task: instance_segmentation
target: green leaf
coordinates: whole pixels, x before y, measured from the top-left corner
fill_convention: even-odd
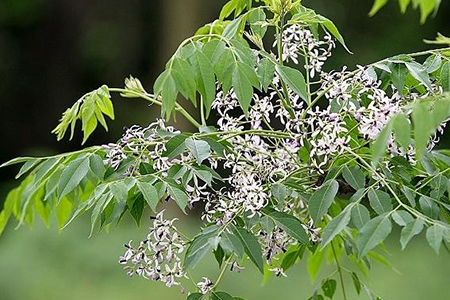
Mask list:
[[[108,131],[108,127],[105,119],[99,107],[96,106],[94,109],[95,116],[98,122],[104,127],[106,131]]]
[[[429,118],[429,113],[427,109],[424,105],[419,104],[414,107],[412,116],[414,123],[414,135],[416,152],[418,158],[428,142],[432,129],[431,121]]]
[[[261,23],[265,21],[266,21],[266,15],[263,9],[259,8],[252,11],[249,16],[249,22],[253,33],[258,36],[262,38],[265,34],[267,30],[267,26],[263,26]]]
[[[184,264],[185,269],[194,268],[199,262],[207,253],[212,251],[212,247],[210,243],[209,244],[209,239],[215,235],[215,232],[211,232],[213,233],[202,234],[196,237],[192,242],[186,251],[185,259]]]
[[[197,177],[204,181],[204,182],[208,184],[208,186],[211,186],[213,175],[208,170],[204,170],[199,168],[197,168],[193,169],[193,171],[196,176]]]
[[[184,212],[188,202],[188,197],[185,192],[178,187],[170,183],[169,183],[167,187],[167,190],[172,199],[174,200],[183,212]]]
[[[392,230],[392,226],[391,222],[389,218],[389,213],[381,215],[369,221],[361,230],[358,240],[358,249],[360,253],[360,257],[364,257],[368,252],[374,248],[379,244],[385,240]]]
[[[89,159],[90,168],[95,175],[101,180],[103,180],[105,172],[105,170],[106,170],[104,165],[103,160],[100,156],[96,154],[92,154]]]
[[[213,178],[220,181],[223,181],[223,178],[215,171],[209,167],[204,165],[200,165],[202,166],[193,166],[194,168],[198,173],[199,174],[207,172],[208,174],[209,172],[212,177]],[[209,174],[208,176],[204,175],[201,175],[204,177],[209,179]],[[201,170],[201,173],[200,172]]]
[[[396,210],[392,215],[393,220],[400,226],[404,227],[408,224],[414,220],[410,213],[406,212],[408,211],[400,210]]]
[[[252,73],[248,70],[249,66],[242,62],[237,62],[233,74],[233,80],[232,78],[234,90],[238,98],[240,104],[243,110],[246,115],[248,113],[253,96],[253,87],[251,81],[252,79],[248,76]]]
[[[190,62],[193,66],[194,63],[194,61],[193,57],[197,49],[202,48],[202,43],[200,42],[191,42],[187,44],[180,48],[177,54],[177,57],[179,57]]]
[[[361,200],[366,194],[366,190],[367,189],[363,188],[358,190],[350,197],[350,202],[355,202],[359,203]]]
[[[374,16],[381,8],[387,4],[388,0],[375,0],[375,1],[369,13],[369,16]]]
[[[211,245],[212,249],[215,251],[217,251],[219,247],[219,243],[221,238],[217,236],[213,236],[208,239],[208,240]]]
[[[411,192],[411,189],[405,186],[403,186],[401,190],[403,190],[402,191],[409,203],[412,207],[416,207],[416,199],[415,195]]]
[[[234,300],[234,298],[232,296],[225,292],[212,292],[212,296],[211,299],[214,300]]]
[[[62,230],[64,226],[69,219],[71,215],[73,206],[72,202],[66,197],[63,197],[56,207],[55,206],[55,211],[57,222],[58,230]]]
[[[91,229],[89,237],[91,237],[100,215],[112,199],[113,197],[114,196],[110,193],[101,196],[95,204],[94,208],[91,215]]]
[[[423,229],[424,225],[422,220],[421,219],[417,219],[413,221],[410,221],[402,230],[400,240],[400,241],[402,248],[402,250],[404,250],[409,242],[414,236],[419,234]]]
[[[26,188],[23,197],[26,202],[22,207],[26,207],[27,204],[40,185],[43,184],[56,173],[58,173],[58,169],[61,165],[64,158],[63,156],[57,156],[48,159],[38,166],[34,171],[35,176],[34,179],[33,184]],[[65,180],[69,179],[72,174],[66,173],[65,178],[60,178],[58,183],[61,183],[61,180],[64,180],[64,184],[66,184]],[[76,166],[74,164],[73,168],[74,170]],[[67,170],[66,166],[63,170]],[[84,156],[79,158],[80,159],[86,156]],[[76,177],[73,178],[76,179]]]
[[[399,5],[402,13],[404,14],[411,1],[412,0],[399,0]]]
[[[222,89],[225,95],[228,93],[232,85],[233,76],[236,64],[235,63],[235,58],[232,51],[228,48],[226,48],[225,51],[220,58],[218,62],[214,67],[214,72],[216,73],[219,83],[221,83]]]
[[[305,246],[303,245],[293,250],[295,251],[290,251],[284,256],[281,264],[281,268],[285,271],[286,271],[292,267],[296,262],[299,258],[301,259],[303,255],[305,250]]]
[[[324,249],[328,243],[330,243],[336,235],[340,234],[348,224],[350,220],[352,210],[347,209],[347,210],[342,211],[339,215],[332,219],[325,228],[322,237],[321,249]]]
[[[156,171],[153,168],[152,164],[145,162],[141,162],[139,166],[139,170],[142,176],[143,175],[148,175],[153,173]]]
[[[37,158],[29,157],[19,157],[15,158],[6,162],[1,165],[0,164],[0,168],[17,164],[26,163],[26,162],[35,160]]]
[[[419,199],[419,203],[422,210],[425,215],[433,219],[437,219],[439,215],[439,208],[435,202],[430,198],[425,196],[421,196]]]
[[[263,263],[261,247],[256,237],[245,229],[240,227],[234,227],[233,233],[239,238],[242,243],[244,247],[245,252],[260,271],[262,273],[264,273],[264,263]]]
[[[431,181],[431,186],[433,190],[433,193],[431,194],[433,198],[437,199],[441,198],[444,194],[447,188],[448,179],[445,176],[441,175],[436,175]]]
[[[43,201],[46,202],[53,198],[53,197],[57,197],[57,192],[61,175],[64,168],[62,167],[61,167],[48,178],[45,185],[45,195]]]
[[[442,66],[440,76],[440,81],[444,91],[446,92],[450,92],[450,62],[448,61]]]
[[[423,84],[430,90],[432,89],[431,83],[430,79],[426,70],[423,66],[418,63],[414,62],[405,62],[405,64],[409,71],[412,76]]]
[[[311,297],[306,300],[323,300],[325,299],[324,296],[323,296],[316,291],[314,295]]]
[[[21,186],[10,191],[7,196],[3,206],[3,210],[0,213],[0,235],[2,234],[7,224],[10,217],[13,212],[13,208],[16,204],[16,203],[20,201],[21,193]]]
[[[365,184],[365,178],[364,174],[359,167],[355,166],[350,167],[346,166],[345,165],[343,172],[343,176],[345,180],[353,189],[358,190],[364,188]]]
[[[390,74],[391,73],[392,73],[391,69],[390,68],[390,64],[387,62],[378,62],[372,65],[374,66],[374,67],[378,69],[382,70]]]
[[[270,217],[266,216],[262,216],[260,219],[261,228],[266,232],[272,232],[275,228],[275,223]]]
[[[149,183],[141,181],[138,181],[137,184],[138,189],[140,190],[144,198],[153,212],[156,212],[157,204],[158,206],[159,200],[158,193],[155,187]]]
[[[311,217],[315,224],[317,224],[328,210],[334,200],[334,198],[337,194],[339,188],[339,184],[334,180],[329,180],[323,184],[311,197],[309,201],[309,209]]]
[[[353,225],[358,229],[361,229],[370,220],[370,214],[369,212],[365,206],[358,203],[352,208],[351,213],[351,217]]]
[[[163,72],[156,80],[154,86],[154,90],[155,96],[162,96],[162,106],[161,113],[166,115],[166,118],[169,118],[174,110],[177,96],[178,92],[177,91],[176,82],[172,72],[172,70],[168,69]]]
[[[381,132],[379,134],[375,141],[372,144],[371,151],[372,149],[372,165],[375,166],[377,165],[380,159],[385,153],[387,146],[388,140],[392,132],[393,126],[392,122],[388,122]]]
[[[407,117],[403,114],[398,114],[398,115],[394,117],[393,124],[393,129],[395,136],[396,139],[403,148],[404,152],[408,151],[409,145],[410,145],[411,127],[410,123]]]
[[[33,159],[35,160],[30,160],[26,162],[23,165],[19,171],[15,178],[16,179],[20,178],[21,176],[29,171],[41,162],[41,160],[39,159]]]
[[[129,209],[132,216],[135,220],[138,226],[140,226],[140,221],[144,207],[144,202],[141,195],[132,195],[135,197],[132,204],[130,203],[131,208],[129,207],[127,202],[122,202],[115,199],[109,203],[104,212],[102,216],[101,224],[101,228],[103,228],[108,225],[109,225],[117,220],[117,224],[127,209]]]
[[[72,215],[68,221],[63,224],[63,229],[69,225],[74,219],[84,212],[92,208],[100,199],[105,193],[109,185],[104,183],[97,186],[86,201],[82,203]],[[65,197],[60,201],[64,201]]]
[[[408,71],[406,67],[403,63],[395,63],[391,65],[391,76],[392,82],[394,86],[399,92],[403,96],[403,92],[407,75]]]
[[[200,293],[191,293],[187,298],[186,300],[200,300],[204,295]]]
[[[263,89],[266,93],[269,86],[272,82],[274,77],[275,69],[275,65],[270,59],[266,58],[263,58],[259,63],[257,70],[257,75]]]
[[[285,200],[288,195],[287,192],[288,192],[286,186],[282,184],[273,184],[271,188],[271,193],[274,198],[280,203],[284,203]]]
[[[392,211],[393,207],[390,196],[386,192],[379,190],[370,189],[368,193],[369,201],[371,206],[378,215],[381,215],[388,212]]]
[[[210,154],[211,150],[209,145],[206,141],[200,140],[195,140],[191,138],[187,138],[189,139],[186,139],[185,143],[187,147],[190,151],[192,155],[196,158],[197,162],[199,165],[206,159],[210,156]]]
[[[222,9],[220,13],[219,20],[223,20],[229,16],[230,16],[232,12],[236,9],[238,2],[238,0],[231,0],[225,4]]]
[[[116,119],[115,118],[114,109],[111,99],[111,95],[110,95],[108,86],[104,85],[97,89],[96,92],[96,105],[100,108],[101,112],[107,116],[112,120]],[[73,127],[72,130],[73,132]]]
[[[180,134],[173,137],[167,142],[165,146],[166,150],[162,153],[162,156],[167,157],[170,159],[172,159],[184,152],[186,148],[185,141],[189,136],[185,134]]]
[[[308,99],[307,88],[305,80],[302,73],[299,71],[295,69],[285,66],[276,65],[275,68],[277,72],[283,81],[298,95],[304,100],[306,101]]]
[[[206,43],[203,47],[203,52],[208,58],[213,66],[214,68],[225,51],[226,46],[224,42],[220,40],[211,40]]]
[[[238,18],[230,22],[228,26],[225,29],[222,35],[226,38],[229,39],[231,39],[237,35],[241,28],[241,26],[243,22],[242,18]]]
[[[361,282],[359,278],[355,272],[352,272],[352,280],[354,284],[355,289],[358,295],[360,294],[361,290]]]
[[[419,4],[420,9],[421,13],[421,17],[420,21],[422,24],[425,23],[426,20],[428,16],[432,13],[435,8],[435,6],[437,6],[440,4],[441,0],[422,0]]]
[[[442,60],[440,55],[436,55],[434,54],[430,56],[429,56],[424,63],[424,67],[426,70],[428,74],[434,73],[434,72],[438,70],[441,65]]]
[[[319,272],[324,256],[324,251],[322,251],[318,248],[316,248],[315,252],[314,252],[308,257],[307,264],[307,268],[312,282],[314,282]]]
[[[450,228],[448,224],[444,223],[439,223],[441,224],[445,224],[444,233],[444,238],[447,243],[450,243]]]
[[[206,117],[208,117],[211,109],[212,104],[215,98],[216,92],[216,88],[214,70],[212,65],[210,61],[206,55],[200,51],[196,51],[195,57],[195,61],[197,66],[196,79],[197,84],[197,88],[199,92],[202,96],[203,102],[205,109]]]
[[[436,130],[441,123],[448,119],[450,115],[449,104],[449,98],[447,97],[443,99],[438,98],[430,99],[431,101],[426,101],[416,102],[413,108],[413,116],[415,140],[416,150],[418,158],[424,158],[420,156],[421,152],[425,149],[430,138],[435,134]]]
[[[192,66],[190,65],[188,61],[181,58],[174,58],[172,69],[173,75],[177,88],[185,98],[190,99],[195,106],[197,104],[196,93],[196,86],[195,77],[192,75],[194,71]]]
[[[309,243],[309,238],[304,229],[301,223],[298,219],[293,216],[286,213],[274,211],[266,215],[269,217],[281,228],[288,234],[292,237],[303,243]]]
[[[436,252],[438,255],[444,235],[444,227],[438,224],[435,224],[427,229],[426,233],[426,237],[429,244]]]
[[[328,279],[322,283],[322,287],[321,287],[323,291],[325,296],[331,299],[332,299],[334,295],[336,290],[337,284],[336,280],[332,279]]]
[[[86,142],[89,137],[95,130],[98,124],[96,116],[94,114],[90,114],[89,108],[85,107],[83,107],[82,114],[82,125],[83,137],[82,146]],[[91,109],[94,111],[95,107]]]
[[[129,189],[126,184],[122,181],[117,181],[119,182],[115,182],[109,185],[109,188],[117,202],[122,203],[126,203],[128,199],[128,193]]]
[[[226,149],[222,144],[212,138],[208,137],[202,137],[199,139],[201,139],[207,142],[212,150],[216,152],[219,155],[224,158]]]
[[[71,162],[63,171],[61,175],[58,189],[59,193],[59,199],[73,191],[77,187],[79,186],[80,182],[84,179],[87,174],[89,170],[89,160],[84,155]]]
[[[225,251],[229,253],[233,253],[237,254],[238,257],[242,257],[244,253],[245,250],[243,245],[240,240],[237,236],[224,231],[221,235],[220,244],[220,245],[223,249]]]
[[[319,18],[322,22],[322,24],[327,30],[329,32],[338,40],[345,49],[345,50],[351,54],[353,53],[348,49],[343,37],[336,26],[332,21],[325,17],[320,15],[318,15]]]

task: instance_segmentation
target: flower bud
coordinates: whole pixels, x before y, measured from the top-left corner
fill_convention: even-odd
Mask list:
[[[272,5],[273,8],[271,9],[273,10],[275,14],[282,16],[286,15],[293,7],[293,0],[273,0]]]
[[[138,79],[131,76],[130,77],[125,79],[125,88],[128,90],[130,90],[138,92],[145,92],[145,90],[142,85],[139,79]]]

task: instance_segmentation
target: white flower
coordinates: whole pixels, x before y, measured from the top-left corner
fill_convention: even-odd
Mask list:
[[[281,228],[276,228],[271,232],[267,233],[261,230],[259,233],[260,238],[259,239],[263,247],[263,255],[268,263],[266,264],[272,265],[273,259],[282,253],[286,252],[288,246],[292,241],[291,237],[285,232]]]
[[[287,275],[285,274],[283,269],[279,267],[274,268],[268,270],[274,272],[275,276],[279,277],[284,276],[282,277],[287,277]]]
[[[206,277],[203,277],[203,281],[202,281],[196,284],[199,289],[200,293],[205,294],[207,294],[212,289],[214,285],[212,281]]]
[[[320,74],[325,61],[331,56],[331,52],[335,47],[335,43],[332,37],[327,33],[322,41],[317,40],[309,29],[304,28],[297,24],[289,26],[283,31],[282,40],[282,60],[287,62],[290,60],[296,64],[299,64],[299,56],[307,56],[305,68],[309,70],[311,79],[318,73]],[[277,41],[275,41],[273,47],[277,46]]]
[[[168,287],[181,285],[177,278],[186,277],[181,263],[181,259],[179,255],[183,252],[186,242],[182,240],[173,224],[177,219],[168,220],[164,219],[163,210],[153,218],[153,224],[148,235],[146,240],[142,241],[137,249],[132,248],[132,241],[125,245],[127,249],[124,255],[119,258],[119,263],[125,265],[124,268],[129,276],[136,274],[145,278],[153,280],[161,280]]]

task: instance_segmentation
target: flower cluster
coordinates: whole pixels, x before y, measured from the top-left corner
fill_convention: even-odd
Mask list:
[[[151,163],[154,170],[161,172],[162,176],[165,177],[169,168],[174,165],[191,160],[192,156],[188,154],[182,156],[175,160],[170,160],[162,154],[167,150],[165,145],[167,141],[162,135],[163,132],[165,136],[171,136],[181,133],[171,126],[166,126],[164,120],[160,119],[146,127],[135,125],[129,128],[125,128],[125,132],[120,140],[116,143],[111,143],[102,147],[107,151],[104,163],[107,166],[111,166],[116,171],[127,158],[132,162],[123,174],[128,176],[139,175],[139,166],[142,162],[147,163]]]
[[[306,63],[304,67],[309,71],[311,78],[315,77],[315,74],[319,74],[322,72],[322,68],[325,62],[331,55],[332,50],[335,48],[335,43],[332,37],[328,33],[325,35],[323,40],[317,40],[309,29],[307,29],[298,24],[295,24],[288,27],[283,31],[282,42],[282,59],[287,62],[290,60],[296,64],[299,64],[299,57],[304,57]],[[278,43],[275,41],[274,46]]]
[[[268,265],[272,265],[273,261],[278,255],[286,252],[288,246],[292,244],[293,240],[286,232],[279,228],[274,228],[271,232],[267,232],[263,230],[259,231],[259,238],[260,242],[263,246],[263,255],[266,260]]]
[[[294,92],[295,88],[284,84],[276,71],[267,91],[254,94],[247,114],[243,115],[237,93],[232,89],[225,93],[219,86],[211,108],[217,113],[217,140],[226,142],[227,151],[220,155],[210,155],[202,162],[212,170],[226,175],[220,187],[202,181],[198,176],[191,173],[177,177],[173,181],[183,187],[188,197],[188,205],[191,209],[198,202],[205,204],[201,219],[222,228],[222,232],[230,233],[228,225],[261,220],[266,207],[298,217],[306,223],[301,225],[312,243],[321,243],[321,225],[314,224],[309,215],[303,215],[306,205],[302,197],[303,193],[308,195],[317,190],[319,179],[325,177],[333,163],[343,155],[374,141],[392,117],[399,113],[411,114],[405,108],[406,104],[425,96],[409,93],[407,97],[393,86],[386,87],[378,77],[375,67],[358,67],[357,71],[349,72],[345,66],[339,71],[324,72],[323,66],[335,47],[335,42],[328,32],[321,41],[306,27],[295,24],[284,29],[282,36],[282,61],[298,64],[301,59],[305,61],[304,67],[310,80],[317,75],[316,83],[308,80],[308,96],[303,98]],[[147,239],[135,249],[128,243],[126,254],[119,259],[130,275],[137,274],[144,277],[163,281],[167,286],[180,285],[178,279],[185,276],[178,256],[184,249],[185,243],[178,235],[172,221],[164,220],[160,212],[154,221]],[[173,127],[167,127],[161,120],[145,128],[134,126],[128,129],[118,143],[104,146],[108,150],[105,163],[117,170],[123,161],[131,157],[138,161],[151,163],[154,170],[164,178],[171,167],[177,165],[186,169],[198,167],[192,153],[183,150],[174,158],[165,157],[167,137],[177,133]],[[280,227],[264,228],[261,221],[259,226],[247,228],[257,235],[263,250],[263,255],[272,272],[277,276],[286,276],[285,271],[275,261],[297,242]],[[388,150],[392,156],[403,156],[415,165],[413,145],[403,150],[395,141],[395,137],[392,133],[388,142]],[[208,277],[196,284],[201,294],[207,294],[216,286]],[[285,199],[278,199],[271,188],[278,183],[286,184]],[[231,271],[241,269],[234,261],[231,265]],[[140,170],[135,167],[126,173],[133,175]],[[439,138],[430,140],[429,149],[433,147]],[[445,121],[438,129],[442,133],[445,126]],[[290,190],[288,184],[295,185],[296,189]],[[170,134],[161,136],[160,130]],[[261,55],[254,60],[262,60]]]
[[[262,179],[250,171],[241,170],[239,173],[235,173],[227,180],[230,184],[228,191],[221,190],[213,194],[211,194],[206,198],[206,202],[204,216],[209,222],[213,222],[219,225],[227,223],[233,219],[236,213],[245,213],[250,218],[259,213],[259,211],[268,205],[269,196],[264,190]]]
[[[339,72],[322,73],[322,88],[326,90],[325,96],[329,101],[331,107],[335,104],[342,112],[347,114],[353,118],[358,122],[358,130],[362,137],[370,141],[374,141],[393,116],[402,112],[408,114],[412,112],[403,110],[409,103],[419,99],[429,97],[429,92],[423,95],[419,95],[412,93],[405,97],[392,85],[390,94],[382,88],[382,82],[378,78],[373,68],[358,66],[358,72],[355,74],[346,70],[346,68]],[[393,133],[388,140],[388,150],[392,156],[401,156],[407,158],[412,165],[416,164],[414,147],[411,145],[406,149],[401,148],[395,141]],[[428,150],[431,151],[439,140],[437,135],[428,142]],[[442,135],[448,119],[438,126],[438,134]],[[442,90],[434,84],[432,93],[441,94]]]
[[[180,255],[184,250],[186,242],[178,235],[176,227],[172,224],[177,220],[165,220],[163,215],[164,211],[161,211],[153,220],[153,225],[150,230],[146,240],[141,241],[138,248],[133,248],[132,241],[125,245],[127,249],[124,255],[119,258],[119,263],[125,265],[124,268],[129,276],[136,274],[139,276],[156,281],[160,280],[168,287],[180,285],[179,279],[186,276],[182,267]]]
[[[304,146],[306,141],[309,141],[311,148],[310,155],[312,163],[317,169],[319,172],[323,173],[323,166],[326,166],[330,158],[340,154],[347,150],[350,137],[347,132],[346,124],[339,114],[330,112],[330,106],[325,110],[321,110],[317,108],[316,111],[308,110],[309,117],[307,118],[307,122],[312,131],[310,135],[307,135],[300,140]]]
[[[211,291],[212,287],[213,289],[214,284],[209,278],[205,277],[203,277],[203,281],[202,281],[198,283],[197,282],[197,286],[201,294],[206,294]]]

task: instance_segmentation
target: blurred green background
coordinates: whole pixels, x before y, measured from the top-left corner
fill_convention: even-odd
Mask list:
[[[56,142],[50,131],[56,125],[61,113],[83,94],[105,83],[110,86],[122,86],[123,78],[131,74],[141,79],[150,91],[152,83],[180,42],[193,34],[198,27],[216,18],[225,0],[75,0],[0,0],[0,161],[23,155],[44,155],[80,148],[81,133],[72,141]],[[123,253],[123,244],[133,237],[137,240],[144,238],[147,224],[137,231],[130,219],[108,233],[100,233],[88,239],[89,219],[81,219],[61,234],[53,228],[47,229],[38,221],[33,229],[25,228],[15,229],[11,223],[0,240],[0,300],[103,299],[184,299],[177,288],[167,289],[160,283],[148,282],[139,278],[128,278],[117,263],[118,256]],[[373,0],[303,0],[306,5],[329,17],[338,25],[354,55],[347,55],[343,49],[338,49],[327,67],[335,69],[347,64],[350,68],[396,54],[418,51],[429,47],[422,42],[424,38],[433,39],[438,31],[450,36],[450,1],[444,1],[438,14],[423,25],[419,25],[419,12],[411,10],[405,15],[400,14],[397,3],[393,1],[373,18],[367,16]],[[391,260],[401,274],[395,273],[380,264],[374,266],[369,284],[380,295],[394,300],[450,299],[450,255],[443,251],[439,257],[425,244],[423,235],[413,241],[408,249],[400,253],[395,235],[389,243],[392,253]],[[304,299],[315,289],[308,277],[305,266],[301,264],[289,273],[289,278],[272,280],[261,289],[261,278],[250,264],[241,275],[229,276],[222,283],[227,290],[250,300],[281,299]],[[117,120],[111,124],[108,134],[99,129],[88,143],[99,144],[117,140],[124,126],[149,124],[159,113],[156,109],[138,101],[115,98]],[[18,183],[12,180],[17,169],[0,169],[0,195],[3,200],[8,189]],[[194,272],[196,277],[206,274],[214,278],[218,270],[212,259]],[[188,232],[195,229],[195,218],[182,220]],[[359,299],[349,281],[350,299]],[[443,139],[444,146],[450,146],[448,139]],[[181,122],[177,126],[182,129],[187,125]]]

